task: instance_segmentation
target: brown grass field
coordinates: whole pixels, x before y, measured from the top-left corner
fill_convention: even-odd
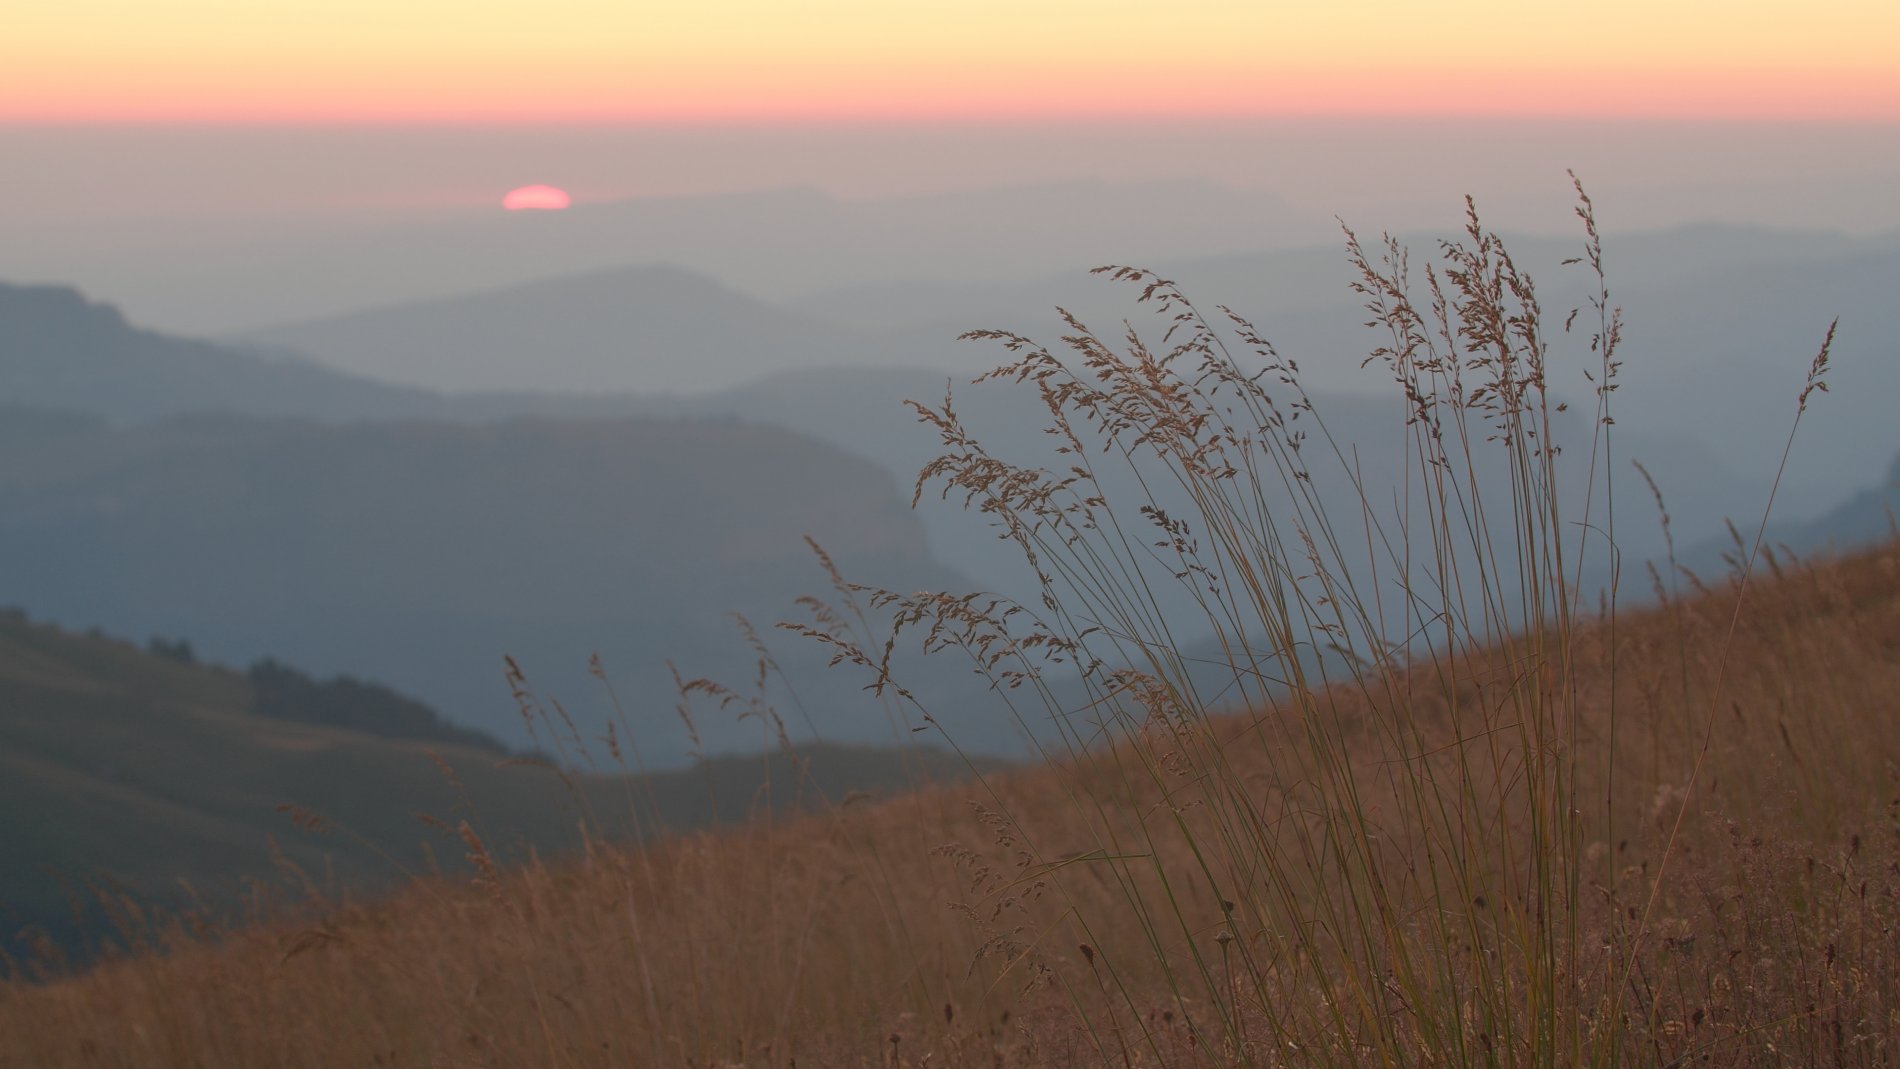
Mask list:
[[[389,900],[324,907],[219,934],[171,923],[148,947],[75,976],[0,984],[0,1064],[27,1066],[1609,1066],[1890,1066],[1900,1050],[1900,545],[1817,564],[1743,550],[1725,578],[1657,575],[1643,611],[1579,595],[1571,529],[1591,512],[1560,493],[1555,452],[1543,378],[1561,331],[1543,333],[1534,291],[1473,216],[1468,237],[1419,285],[1398,260],[1355,253],[1375,320],[1392,329],[1380,351],[1411,411],[1407,470],[1421,502],[1376,554],[1369,521],[1301,497],[1323,429],[1297,446],[1282,412],[1301,410],[1295,373],[1249,380],[1200,316],[1151,275],[1131,277],[1184,328],[1175,349],[1105,343],[1076,324],[1074,368],[1018,338],[1006,376],[1042,389],[1059,435],[1125,441],[1177,479],[1142,531],[1118,533],[1083,453],[1065,475],[1009,466],[961,439],[953,412],[926,408],[949,458],[927,475],[992,513],[1052,578],[1042,612],[842,588],[941,646],[961,647],[1030,707],[1059,700],[1058,670],[1077,678],[1112,723],[1114,745],[1052,744],[1046,765],[878,801],[855,800],[638,847],[599,843],[582,860],[495,871],[474,828],[463,830],[478,878],[421,882]],[[1283,684],[1258,690],[1238,713],[1204,699],[1134,581],[1090,586],[1155,536],[1181,573],[1195,576],[1237,679],[1268,662]],[[849,637],[845,612],[821,608],[808,634],[877,672],[882,639]],[[1587,314],[1593,383],[1614,378],[1619,325],[1607,301]],[[1317,632],[1343,653],[1316,659],[1302,641]],[[1372,592],[1397,586],[1409,607],[1396,613]],[[1599,264],[1587,200],[1585,261]]]

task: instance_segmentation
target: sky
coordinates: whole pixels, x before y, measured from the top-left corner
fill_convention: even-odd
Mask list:
[[[1803,6],[1747,0],[1599,0],[1579,7],[1532,0],[768,0],[89,0],[0,0],[0,273],[92,279],[129,249],[293,239],[344,224],[364,227],[498,211],[508,190],[543,183],[569,191],[577,207],[626,198],[717,195],[799,187],[856,199],[1048,183],[1196,180],[1269,191],[1324,221],[1338,215],[1402,228],[1476,193],[1507,226],[1567,225],[1570,168],[1598,194],[1613,225],[1648,228],[1707,219],[1863,231],[1900,227],[1900,206],[1888,192],[1900,178],[1900,5],[1887,0],[1816,0]]]
[[[824,121],[878,119],[957,121],[1308,115],[1562,116],[1900,121],[1900,7],[1889,0],[1598,0],[1585,6],[1529,0],[1085,0],[736,0],[691,4],[668,0],[72,0],[53,3],[8,0],[0,46],[0,123],[447,123]]]

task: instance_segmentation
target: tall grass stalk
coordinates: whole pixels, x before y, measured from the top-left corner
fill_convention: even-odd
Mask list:
[[[1020,915],[1001,947],[997,982],[1037,980],[1067,991],[1106,1060],[1167,1059],[1149,1011],[1158,989],[1209,1060],[1231,1064],[1570,1065],[1613,1063],[1624,1045],[1617,1014],[1623,950],[1585,934],[1586,834],[1614,837],[1615,689],[1587,726],[1580,715],[1579,644],[1615,641],[1615,534],[1607,490],[1622,321],[1609,300],[1593,207],[1578,185],[1582,265],[1596,277],[1588,330],[1574,311],[1553,329],[1532,282],[1468,200],[1464,231],[1418,273],[1406,248],[1389,237],[1370,250],[1348,229],[1345,242],[1377,341],[1365,361],[1390,377],[1405,432],[1371,477],[1360,446],[1335,437],[1294,362],[1232,310],[1205,316],[1172,281],[1135,268],[1101,268],[1159,316],[1161,338],[1133,326],[1108,339],[1071,315],[1059,351],[1003,330],[965,336],[1002,345],[1012,359],[976,381],[1007,380],[1041,395],[1057,463],[1025,463],[994,455],[964,425],[953,398],[915,408],[945,448],[915,486],[980,510],[1019,548],[1042,587],[1034,603],[865,590],[898,624],[882,643],[841,639],[837,628],[798,627],[878,672],[876,685],[908,697],[889,665],[907,631],[929,649],[968,653],[1067,778],[1092,840],[1081,846],[1038,840],[1038,817],[998,807],[991,822],[1014,874],[972,881],[993,924]],[[1592,397],[1586,424],[1566,415],[1565,390]],[[953,716],[925,720],[953,739]]]

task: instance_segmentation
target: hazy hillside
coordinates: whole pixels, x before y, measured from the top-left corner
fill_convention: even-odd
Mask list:
[[[778,307],[672,269],[624,268],[285,328],[277,343],[305,344],[337,366],[460,389],[480,382],[535,392],[463,392],[451,397],[373,388],[358,379],[317,380],[307,366],[274,362],[233,369],[234,382],[297,371],[312,382],[242,397],[175,383],[142,392],[102,386],[98,402],[76,389],[23,391],[18,401],[95,411],[159,414],[206,406],[351,419],[419,415],[455,419],[688,411],[732,413],[813,433],[885,464],[903,482],[935,446],[912,430],[901,399],[940,396],[944,380],[962,381],[1000,358],[995,346],[954,342],[955,334],[979,326],[1004,327],[1054,342],[1064,330],[1053,310],[1060,304],[1105,331],[1127,319],[1156,339],[1167,324],[1134,307],[1130,288],[1087,276],[1078,266],[1016,289],[985,281],[893,281]],[[1796,450],[1777,505],[1782,516],[1796,519],[1831,507],[1874,473],[1889,421],[1880,400],[1892,388],[1900,324],[1888,295],[1900,281],[1900,240],[1710,225],[1622,237],[1607,249],[1612,300],[1626,311],[1625,358],[1616,404],[1635,456],[1656,471],[1689,540],[1716,533],[1724,516],[1747,516],[1759,509],[1805,365],[1830,320],[1841,316],[1831,419],[1810,424]],[[1359,366],[1371,344],[1339,244],[1159,261],[1211,315],[1223,303],[1254,319],[1318,392],[1388,392],[1380,371]],[[1586,272],[1559,263],[1577,252],[1576,241],[1540,238],[1515,243],[1523,263],[1537,273],[1547,311],[1581,305],[1588,297]],[[100,322],[117,331],[67,329],[53,352],[121,351],[161,342],[99,309]],[[969,412],[1006,433],[1033,406],[966,393]],[[1558,387],[1580,398],[1593,387],[1575,374]],[[966,540],[947,528],[934,536],[945,550]],[[654,396],[662,386],[694,386],[697,394]],[[140,365],[149,377],[168,361],[147,358]]]
[[[1835,506],[1815,516],[1771,522],[1764,535],[1770,549],[1791,551],[1798,557],[1825,557],[1855,553],[1893,539],[1900,530],[1900,456],[1896,456],[1884,473]],[[1719,574],[1730,569],[1737,555],[1733,537],[1726,534],[1701,541],[1683,550],[1683,563],[1694,571]],[[1751,526],[1741,532],[1751,541],[1756,530]]]
[[[799,300],[799,307],[837,322],[868,329],[921,327],[959,332],[976,323],[999,326],[1047,320],[1053,308],[1063,306],[1090,320],[1125,311],[1125,291],[1084,276],[1082,270],[1099,264],[1077,261],[1060,272],[1021,282],[900,278],[812,294]],[[1607,239],[1611,282],[1618,292],[1647,290],[1750,265],[1805,263],[1900,247],[1900,235],[1853,238],[1838,233],[1722,224],[1706,224],[1615,234]],[[1238,250],[1218,255],[1166,256],[1139,263],[1179,282],[1210,311],[1223,303],[1267,326],[1278,316],[1312,310],[1358,307],[1349,286],[1355,276],[1344,254],[1344,233],[1336,224],[1318,241],[1291,247]],[[1570,289],[1561,283],[1579,273],[1562,267],[1561,259],[1575,255],[1579,238],[1567,235],[1511,235],[1512,252],[1554,293]],[[1402,232],[1399,237],[1416,250],[1430,249],[1440,233]],[[1347,220],[1368,244],[1377,240],[1377,220]],[[1125,256],[1100,262],[1129,262]]]
[[[20,286],[0,282],[0,384],[7,404],[93,414],[118,422],[151,420],[184,414],[222,411],[263,416],[291,416],[334,421],[425,419],[482,421],[526,415],[617,415],[633,410],[666,411],[666,398],[653,397],[638,403],[620,395],[594,396],[547,392],[443,394],[349,373],[283,348],[205,341],[150,330],[129,322],[116,304],[98,301],[67,285]]]
[[[1706,225],[1611,238],[1605,248],[1610,300],[1625,311],[1624,359],[1616,401],[1619,429],[1655,440],[1688,440],[1735,472],[1762,482],[1777,463],[1803,375],[1832,319],[1840,318],[1829,418],[1806,427],[1781,492],[1780,507],[1789,516],[1819,513],[1856,489],[1900,442],[1885,399],[1900,392],[1900,293],[1900,235],[1853,239],[1836,234]],[[1141,263],[1176,281],[1210,318],[1224,305],[1252,320],[1282,353],[1299,361],[1308,387],[1325,392],[1386,392],[1380,368],[1362,369],[1364,354],[1381,339],[1363,328],[1364,302],[1348,288],[1353,273],[1338,241],[1316,246]],[[980,326],[1010,329],[1053,344],[1066,330],[1054,309],[1065,308],[1103,332],[1117,333],[1125,317],[1156,340],[1169,324],[1134,311],[1130,289],[1086,276],[1078,269],[1022,286],[946,285],[902,280],[814,297],[808,307],[842,324],[882,330],[887,338],[945,337]],[[1582,251],[1579,239],[1512,238],[1512,251],[1537,280],[1539,300],[1554,321],[1573,307],[1586,308],[1593,280],[1582,266],[1561,263]],[[1585,396],[1591,384],[1577,377],[1556,383],[1560,390]],[[1436,244],[1432,235],[1407,239],[1416,254]],[[1376,256],[1376,232],[1359,234]]]
[[[794,597],[831,590],[802,541],[813,536],[854,576],[907,589],[969,585],[935,563],[891,476],[867,462],[789,431],[724,419],[527,420],[488,425],[376,424],[340,426],[205,415],[116,430],[92,419],[9,411],[0,422],[0,554],[36,563],[0,579],[0,603],[26,604],[56,620],[123,633],[188,634],[208,656],[238,664],[273,654],[321,672],[346,672],[387,682],[427,699],[458,721],[520,739],[518,712],[501,672],[507,653],[594,726],[605,695],[584,669],[596,650],[622,685],[651,758],[676,762],[690,746],[676,719],[664,658],[677,659],[683,672],[750,679],[753,659],[724,614],[749,611],[765,626],[794,612]],[[859,683],[826,679],[803,695],[817,734],[835,741],[889,741],[893,729],[884,711],[853,699]],[[770,741],[763,727],[725,719],[706,726],[703,746],[716,750]]]
[[[793,773],[784,759],[716,762],[697,771],[633,782],[622,777],[601,745],[605,774],[580,776],[573,791],[548,769],[440,740],[404,741],[261,715],[251,681],[236,672],[152,655],[119,640],[68,633],[11,612],[0,614],[0,855],[0,947],[17,954],[13,933],[21,924],[45,927],[76,948],[67,889],[87,903],[92,937],[112,934],[89,886],[115,887],[144,904],[188,902],[181,879],[221,912],[233,910],[247,879],[260,879],[295,898],[304,890],[276,857],[295,863],[328,894],[359,892],[403,879],[438,862],[458,871],[467,848],[441,825],[471,819],[501,857],[523,858],[529,844],[552,857],[580,848],[577,822],[586,815],[597,835],[620,837],[739,819],[767,802],[784,807],[823,791],[837,801],[848,790],[877,790],[968,773],[962,763],[927,750],[897,752],[810,747],[808,779]],[[317,815],[321,826],[295,821],[284,805]],[[444,777],[435,759],[452,766],[456,783]]]
[[[0,282],[0,384],[7,404],[86,413],[121,422],[149,420],[184,414],[222,411],[263,416],[292,416],[333,421],[424,419],[483,421],[527,415],[593,416],[669,410],[669,398],[541,392],[467,392],[452,396],[349,373],[281,348],[183,338],[132,324],[115,304],[95,300],[66,285],[18,286]]]
[[[1744,263],[1681,279],[1651,291],[1625,296],[1643,350],[1657,354],[1641,368],[1635,355],[1624,407],[1633,425],[1645,428],[1673,426],[1708,441],[1748,470],[1769,470],[1778,456],[1807,361],[1816,353],[1831,321],[1839,317],[1830,387],[1822,417],[1803,429],[1784,484],[1792,518],[1825,510],[1874,479],[1900,443],[1891,399],[1900,395],[1900,301],[1900,249],[1891,244],[1802,261]]]
[[[1894,538],[1900,518],[1900,456],[1896,456],[1879,480],[1830,510],[1802,524],[1792,525],[1780,532],[1780,539],[1802,553],[1820,550],[1840,552],[1854,551]]]
[[[618,406],[601,392],[704,391],[721,383],[749,392],[748,378],[844,366],[918,369],[962,379],[995,363],[995,348],[954,343],[957,333],[994,326],[1053,342],[1065,332],[1058,306],[1111,335],[1128,319],[1154,342],[1169,325],[1133,307],[1133,290],[1088,276],[1079,258],[1059,273],[1019,285],[1006,277],[933,278],[923,269],[791,301],[780,307],[654,268],[552,280],[495,293],[352,315],[259,335],[318,355],[335,366],[448,389],[479,385],[589,393],[592,405]],[[1900,239],[1705,225],[1620,237],[1606,251],[1611,299],[1627,318],[1618,425],[1653,442],[1683,442],[1746,477],[1764,479],[1776,463],[1801,376],[1830,320],[1841,317],[1834,362],[1842,396],[1829,423],[1810,428],[1793,460],[1780,502],[1785,515],[1811,514],[1834,504],[1869,471],[1864,446],[1890,422],[1878,399],[1900,388],[1900,315],[1887,297],[1900,283]],[[1300,362],[1307,387],[1324,393],[1386,392],[1381,373],[1360,365],[1372,344],[1339,240],[1297,248],[1143,260],[1128,248],[1105,250],[1101,259],[1151,266],[1179,282],[1210,317],[1224,304],[1254,321],[1284,354]],[[1580,253],[1577,239],[1532,238],[1513,242],[1521,263],[1536,276],[1547,313],[1586,307],[1594,284],[1585,269],[1561,262]],[[489,397],[458,400],[459,413],[559,404],[547,398]],[[662,401],[716,412],[733,400],[701,397]],[[838,426],[788,409],[768,417],[780,423]],[[1579,375],[1558,387],[1579,397],[1594,388]],[[882,460],[890,451],[852,446]]]
[[[26,315],[47,325],[36,345],[17,351],[22,381],[44,378],[63,359],[104,367],[97,390],[24,389],[21,401],[58,400],[78,409],[124,418],[151,418],[214,405],[220,394],[193,390],[189,369],[177,370],[171,354],[182,349],[219,362],[233,382],[261,381],[256,397],[221,395],[234,409],[267,413],[287,410],[339,421],[424,417],[479,424],[529,414],[555,419],[692,414],[788,428],[873,460],[889,474],[897,492],[907,494],[918,470],[941,450],[935,433],[920,424],[905,400],[937,404],[951,387],[963,418],[999,457],[1039,461],[1045,456],[1044,411],[1030,391],[1005,385],[970,387],[968,379],[1004,356],[996,344],[953,341],[949,327],[876,333],[885,349],[856,351],[870,359],[904,362],[932,352],[956,359],[955,370],[908,366],[819,366],[854,351],[846,343],[806,345],[796,355],[811,365],[762,376],[728,389],[694,394],[498,392],[447,395],[383,385],[310,364],[291,364],[315,386],[273,393],[280,365],[257,356],[130,328],[107,306],[86,306],[66,290],[17,290]],[[558,338],[641,336],[633,319],[720,322],[716,307],[735,305],[740,325],[784,315],[771,307],[675,273],[636,270],[556,281],[487,297],[441,302],[443,330],[492,360],[531,348],[551,362],[574,356],[504,328],[511,321],[548,323]],[[1767,473],[1741,470],[1686,426],[1623,418],[1621,458],[1642,460],[1659,480],[1684,544],[1719,534],[1723,519],[1757,517],[1766,493]],[[1318,397],[1318,408],[1342,448],[1358,447],[1375,485],[1394,477],[1396,412],[1376,371],[1350,361],[1304,358],[1312,378],[1335,384]],[[998,541],[986,517],[926,499],[919,514],[935,555],[966,574],[974,586],[1026,594],[1028,576],[1011,546]],[[1320,278],[1299,293],[1347,293],[1340,256],[1316,253],[1280,254],[1261,261],[1230,257],[1187,267],[1186,277],[1206,278],[1215,294],[1259,292],[1268,277]],[[1329,314],[1288,312],[1262,321],[1293,335],[1286,352],[1336,353],[1369,343],[1344,302]],[[1619,541],[1634,558],[1661,552],[1661,539],[1648,489],[1625,468],[1617,496],[1624,520]],[[1162,324],[1132,302],[1130,288],[1078,275],[1039,293],[1053,300],[1064,286],[1087,300],[1099,325],[1125,315],[1148,331]],[[391,322],[426,334],[437,320],[426,307],[392,309],[347,322],[395,347],[403,332],[381,332]],[[643,298],[630,304],[616,295],[657,280],[659,293],[675,282],[714,303],[673,306]],[[1049,308],[969,322],[1010,325],[1054,339],[1061,333]],[[1748,235],[1718,231],[1713,243],[1735,253],[1763,251]],[[121,378],[164,380],[163,389],[117,390]],[[1782,516],[1799,515],[1804,495],[1791,489],[1783,494]],[[1296,308],[1309,297],[1279,294],[1268,307]],[[60,317],[59,308],[90,307],[87,317]],[[1533,254],[1554,258],[1561,248],[1533,243]],[[1576,376],[1571,396],[1587,396],[1588,382]],[[1834,244],[1815,238],[1814,255],[1827,256]],[[520,372],[533,377],[545,366],[539,356]],[[592,336],[587,323],[619,323]],[[1331,341],[1298,340],[1307,328]],[[1806,498],[1831,503],[1835,498],[1816,490]],[[729,341],[744,331],[713,331]],[[1804,449],[1825,426],[1804,436]],[[909,344],[900,335],[934,339]]]
[[[702,391],[733,385],[764,374],[820,364],[868,363],[877,354],[866,336],[754,299],[702,276],[669,267],[634,267],[536,281],[509,288],[387,307],[255,331],[241,340],[303,352],[332,367],[382,380],[457,392],[506,390],[569,393]]]
[[[775,422],[880,461],[910,486],[919,470],[944,449],[934,430],[920,423],[906,399],[940,406],[947,387],[954,390],[957,410],[975,435],[997,456],[1019,462],[1050,463],[1047,412],[1031,390],[1009,383],[971,384],[944,371],[824,369],[776,376],[728,391],[678,401],[681,408]],[[1634,561],[1663,551],[1663,541],[1652,495],[1628,461],[1642,461],[1666,495],[1678,539],[1718,534],[1725,518],[1758,518],[1766,498],[1770,472],[1744,471],[1685,431],[1660,433],[1619,425],[1616,483],[1619,543]],[[1388,392],[1330,391],[1315,394],[1314,409],[1342,450],[1356,454],[1373,501],[1390,501],[1389,489],[1403,476],[1403,408]],[[921,500],[918,512],[939,558],[986,583],[1014,590],[1026,578],[1017,549],[999,540],[988,516],[938,499],[939,486]],[[1559,416],[1559,429],[1573,448],[1583,446],[1589,423],[1574,411]],[[996,345],[965,343],[993,363],[1006,355]],[[1569,396],[1588,396],[1581,388]]]
[[[384,568],[406,576],[410,560],[424,560],[429,574],[451,559],[504,574],[523,575],[519,558],[532,557],[532,573],[562,576],[552,581],[501,586],[505,600],[486,599],[487,591],[437,575],[434,589],[408,580],[360,582],[358,590],[332,576],[374,574],[355,560],[364,545],[357,520],[323,555],[276,557],[272,539],[308,549],[319,542],[228,521],[252,506],[235,504],[207,485],[198,505],[211,536],[181,535],[176,542],[238,547],[237,557],[268,582],[233,582],[222,572],[209,573],[185,592],[114,577],[122,565],[81,563],[87,538],[70,538],[69,519],[16,521],[52,524],[34,536],[58,545],[50,557],[83,577],[75,588],[47,579],[26,601],[77,623],[126,621],[129,630],[189,630],[213,645],[230,638],[242,657],[282,651],[326,669],[357,671],[396,681],[431,698],[455,715],[492,729],[511,723],[512,705],[496,679],[495,658],[505,651],[523,656],[537,677],[554,679],[565,697],[592,685],[574,670],[595,647],[612,647],[612,663],[643,678],[640,691],[655,711],[668,708],[661,649],[725,675],[747,674],[745,658],[694,658],[731,641],[716,614],[744,606],[765,622],[783,617],[793,596],[824,587],[821,577],[798,561],[803,520],[772,520],[741,507],[708,512],[667,532],[659,518],[670,511],[624,507],[607,522],[602,503],[641,483],[639,474],[675,447],[625,442],[604,450],[622,453],[620,463],[595,468],[596,487],[548,471],[560,462],[521,461],[499,446],[481,462],[519,474],[510,487],[532,486],[548,516],[574,517],[604,544],[614,526],[630,530],[647,523],[631,544],[676,552],[703,563],[633,577],[593,555],[562,549],[574,525],[549,522],[546,532],[510,534],[516,559],[441,551],[464,540],[493,543],[487,531],[496,522],[465,502],[454,503],[431,493],[387,492],[412,519],[406,542],[383,549]],[[1629,305],[1623,386],[1619,394],[1615,479],[1619,545],[1627,564],[1662,556],[1662,534],[1648,489],[1626,464],[1634,458],[1649,466],[1670,509],[1679,547],[1719,537],[1725,517],[1747,526],[1759,517],[1799,375],[1811,350],[1803,315],[1782,317],[1767,311],[1790,300],[1817,321],[1831,309],[1845,309],[1828,420],[1809,421],[1777,506],[1777,517],[1795,523],[1836,502],[1873,476],[1877,463],[1867,446],[1888,432],[1878,383],[1900,362],[1880,359],[1881,346],[1900,332],[1882,333],[1893,313],[1882,298],[1884,280],[1900,276],[1899,256],[1882,243],[1718,228],[1703,228],[1653,236],[1637,244],[1643,255],[1630,254],[1635,279],[1612,297]],[[1001,456],[1038,461],[1046,457],[1039,405],[1027,391],[1002,387],[968,388],[970,369],[989,366],[1004,355],[994,345],[950,342],[950,327],[897,326],[878,332],[853,327],[842,337],[872,337],[888,348],[855,350],[862,358],[902,363],[927,350],[924,341],[911,347],[904,337],[938,337],[928,344],[960,354],[960,372],[903,368],[798,367],[719,391],[686,395],[478,393],[448,396],[387,387],[298,364],[282,364],[128,328],[116,314],[55,290],[22,291],[21,304],[46,324],[35,345],[20,348],[17,365],[43,378],[64,351],[109,370],[124,364],[167,385],[143,391],[99,391],[105,401],[89,407],[109,414],[150,416],[201,403],[189,365],[176,369],[175,351],[189,352],[229,370],[232,381],[260,381],[255,405],[240,395],[229,407],[312,412],[331,419],[431,416],[477,424],[531,412],[563,420],[582,415],[740,417],[755,427],[744,435],[765,453],[780,454],[764,424],[783,427],[873,460],[884,471],[870,476],[891,495],[876,504],[796,493],[761,498],[760,509],[827,517],[834,532],[879,530],[887,523],[879,509],[899,509],[915,471],[938,452],[938,442],[903,404],[907,398],[937,402],[948,384],[957,388],[959,408],[982,439]],[[673,271],[631,270],[520,288],[501,294],[442,302],[445,348],[479,347],[486,360],[505,361],[507,353],[544,344],[533,338],[542,328],[509,334],[510,323],[539,323],[551,337],[640,338],[647,322],[669,323],[693,338],[695,318],[707,324],[706,338],[726,340],[699,352],[695,365],[711,363],[733,346],[768,345],[776,329],[802,346],[796,361],[819,361],[851,352],[831,328]],[[1261,324],[1289,356],[1297,353],[1306,379],[1322,384],[1317,404],[1335,441],[1361,464],[1372,499],[1382,500],[1399,477],[1398,417],[1378,369],[1358,366],[1371,339],[1360,327],[1343,280],[1343,259],[1335,252],[1313,251],[1177,263],[1179,277],[1244,311],[1249,294],[1267,294]],[[917,554],[933,554],[969,576],[940,584],[953,588],[986,588],[1027,595],[1029,578],[1012,547],[998,541],[984,516],[930,502],[919,515],[930,544],[915,543]],[[1063,284],[1095,303],[1074,305],[1104,329],[1123,315],[1154,336],[1164,324],[1132,304],[1130,288],[1077,275]],[[372,510],[387,464],[361,461],[372,473],[331,492],[312,528],[326,531],[341,518]],[[735,452],[677,480],[696,501],[746,495],[757,483],[733,482],[729,471],[749,464]],[[141,483],[200,480],[200,474],[158,473],[169,466],[228,465],[219,450],[249,447],[222,443],[181,451],[167,448],[141,464]],[[426,333],[437,317],[427,308],[395,309],[351,321],[389,345],[390,359],[403,350],[402,331],[386,332],[391,323]],[[252,642],[253,625],[229,624],[222,597],[206,590],[247,589],[240,601],[263,602],[269,589],[301,612],[260,611],[255,625],[276,644]],[[1534,269],[1547,263],[1560,281],[1544,293],[1551,306],[1582,299],[1574,273],[1555,273],[1555,261],[1572,249],[1564,242],[1534,241],[1520,250]],[[792,481],[763,477],[778,491],[804,482],[814,487],[872,484],[849,472],[877,470],[850,460],[830,475],[816,453]],[[705,560],[718,538],[754,538],[773,547],[747,571]],[[358,637],[339,638],[336,632],[359,630],[340,622],[367,606],[377,607],[378,626],[408,635],[402,647]],[[940,585],[926,569],[856,568],[846,555],[852,578],[887,579],[900,588]],[[1053,341],[1059,333],[1046,304],[1036,317],[1020,306],[1021,319],[969,319],[964,326],[987,323],[1026,329]],[[1696,403],[1698,377],[1723,373],[1731,375],[1731,399],[1720,409]],[[405,431],[303,430],[315,440],[407,440]],[[635,592],[619,610],[601,607],[607,585],[577,576],[618,576],[619,589]],[[1588,396],[1590,384],[1569,366],[1558,392],[1577,402]],[[88,390],[39,390],[28,398],[48,396],[87,406]],[[472,426],[452,433],[439,426],[416,441],[447,433],[466,443],[492,434]],[[71,493],[73,478],[94,479],[97,473],[62,474],[57,471],[41,477]],[[655,596],[687,608],[662,624],[653,608]],[[286,366],[312,381],[308,389],[273,382]],[[257,475],[255,483],[309,484],[302,474]],[[1562,432],[1570,439],[1587,432],[1588,423],[1573,412]],[[451,617],[456,638],[442,638],[430,623],[441,615]],[[129,551],[95,545],[90,553],[113,562]],[[853,731],[885,723],[882,712],[862,715]],[[612,357],[609,343],[568,368]],[[192,606],[193,616],[182,621],[167,615],[173,606]],[[663,726],[675,754],[686,745],[679,733]],[[22,442],[39,434],[28,421],[16,430]],[[1281,292],[1270,289],[1276,277],[1300,280]],[[680,304],[655,298],[683,285]],[[786,564],[810,581],[805,587],[787,577]],[[898,522],[916,538],[917,523],[906,516]],[[112,504],[87,521],[102,526]],[[1332,305],[1314,305],[1326,293],[1340,294]],[[300,576],[278,589],[278,572]],[[948,290],[944,308],[955,308],[956,290]],[[552,631],[537,626],[543,619],[559,620]],[[543,365],[533,361],[524,373],[535,376]],[[161,560],[163,551],[146,548],[150,560]],[[310,447],[311,453],[331,453],[326,445]],[[667,582],[675,571],[693,578]],[[552,664],[568,674],[548,677]],[[558,439],[555,422],[542,429]],[[778,459],[802,455],[803,445]],[[928,305],[927,289],[913,298]],[[675,498],[670,484],[658,497]]]
[[[329,367],[293,357],[264,358],[251,352],[132,327],[115,306],[91,301],[77,291],[65,286],[13,286],[0,281],[0,396],[9,404],[82,411],[122,420],[200,411],[230,410],[265,415],[346,415],[367,418],[413,414],[434,403],[427,395],[341,374]]]
[[[0,273],[77,279],[122,301],[136,319],[171,330],[220,334],[380,306],[518,284],[541,278],[639,264],[674,264],[773,300],[903,276],[959,281],[974,277],[1026,279],[1105,258],[1174,256],[1326,238],[1330,221],[1293,210],[1274,194],[1198,180],[1141,183],[1078,181],[919,195],[848,199],[802,187],[697,196],[661,196],[582,204],[560,213],[501,213],[486,208],[447,219],[293,228],[288,234],[255,224],[238,233],[195,238],[174,234],[148,244],[116,231],[104,242],[78,234],[63,242],[27,232],[18,247],[0,251]]]

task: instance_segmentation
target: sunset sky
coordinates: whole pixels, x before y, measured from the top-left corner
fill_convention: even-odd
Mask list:
[[[1023,3],[1018,0],[729,0],[718,5],[597,0],[171,0],[70,0],[11,6],[0,42],[0,122],[470,122],[707,121],[1426,114],[1900,120],[1900,7],[1889,0],[1815,0],[1802,6],[1742,0],[1661,3],[1615,0],[1573,6],[1510,0],[1269,0],[1100,0]]]

